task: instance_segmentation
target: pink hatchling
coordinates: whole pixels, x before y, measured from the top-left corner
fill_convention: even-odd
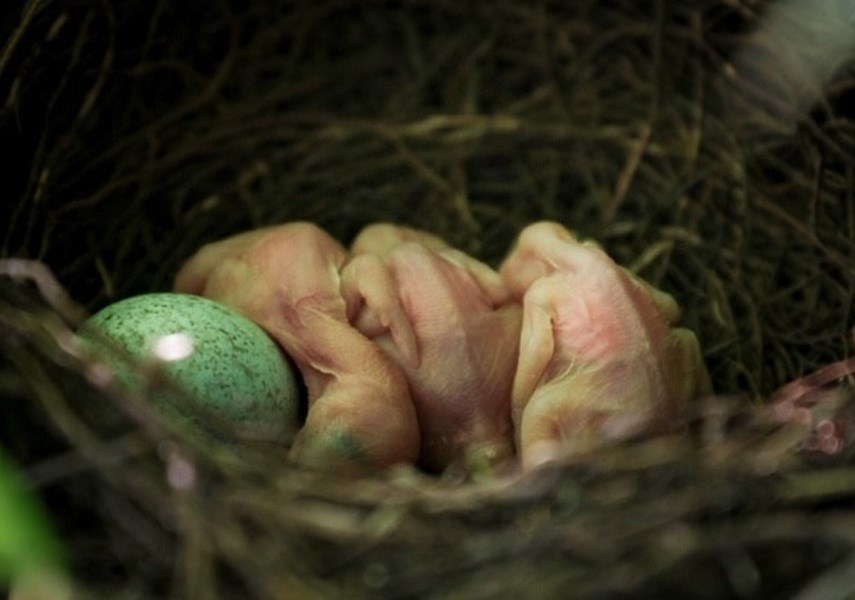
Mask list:
[[[616,264],[602,249],[589,242],[581,242],[559,224],[541,221],[526,228],[499,271],[516,299],[524,304],[518,363],[513,385],[513,415],[518,447],[524,467],[532,467],[563,452],[583,452],[592,448],[612,431],[631,423],[652,429],[667,426],[669,421],[687,402],[709,390],[709,379],[695,335],[687,329],[673,328],[680,316],[680,308],[671,296],[653,288]]]
[[[510,395],[517,354],[521,310],[519,304],[510,301],[510,295],[497,272],[429,233],[387,224],[376,224],[363,229],[352,245],[353,260],[343,269],[342,290],[348,306],[348,315],[357,328],[383,348],[407,375],[422,434],[422,464],[431,470],[440,470],[458,460],[495,462],[513,455],[513,428],[510,415]]]
[[[420,446],[418,426],[405,375],[384,352],[349,323],[345,301],[341,293],[341,272],[349,258],[346,250],[322,229],[307,223],[292,223],[252,231],[203,247],[182,267],[175,280],[175,291],[203,295],[230,305],[257,323],[276,339],[300,370],[308,393],[308,412],[305,425],[296,438],[291,450],[291,457],[303,463],[345,468],[360,464],[368,464],[379,467],[416,460]]]

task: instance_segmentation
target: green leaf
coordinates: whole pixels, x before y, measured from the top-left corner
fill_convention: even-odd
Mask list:
[[[58,568],[63,561],[63,549],[37,498],[28,489],[22,477],[4,453],[0,451],[0,584],[8,582],[12,579],[25,573],[42,568]]]

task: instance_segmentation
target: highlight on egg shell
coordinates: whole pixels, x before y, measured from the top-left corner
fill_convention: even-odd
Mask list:
[[[113,369],[118,379],[129,388],[139,390],[144,383],[143,376],[127,366],[111,345],[117,345],[133,358],[154,362],[168,374],[185,394],[157,391],[156,403],[168,413],[172,413],[204,430],[210,430],[202,420],[206,412],[232,427],[238,438],[245,440],[285,443],[297,428],[299,397],[299,386],[295,371],[278,345],[256,324],[227,306],[199,296],[175,293],[152,293],[129,298],[108,306],[88,319],[78,331],[79,338]],[[188,404],[188,398],[195,398],[203,411],[194,411]]]

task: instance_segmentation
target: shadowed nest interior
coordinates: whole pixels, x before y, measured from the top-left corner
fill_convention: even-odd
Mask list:
[[[31,0],[1,8],[0,130],[12,154],[0,167],[6,200],[0,232],[3,257],[32,259],[51,271],[18,272],[6,261],[0,287],[2,443],[42,494],[65,540],[83,597],[291,598],[335,595],[397,597],[576,597],[783,597],[795,588],[853,594],[845,582],[855,569],[855,476],[850,453],[820,461],[795,451],[800,442],[790,428],[764,420],[762,406],[782,385],[848,357],[852,341],[855,232],[855,73],[852,61],[808,53],[793,67],[760,31],[772,5],[758,0],[469,1],[169,2]],[[684,323],[698,333],[719,397],[702,402],[680,436],[633,440],[540,473],[474,484],[404,470],[345,480],[285,465],[281,448],[240,449],[194,437],[162,421],[145,399],[114,388],[68,341],[85,314],[128,295],[168,289],[178,265],[202,244],[263,224],[312,220],[346,243],[367,223],[390,220],[435,232],[462,249],[496,266],[525,223],[554,219],[599,242],[621,263],[675,296],[684,308]],[[848,415],[848,444],[855,444],[855,418],[845,381],[823,393]],[[827,2],[818,12],[830,12],[855,35],[855,20],[846,2]],[[186,467],[194,484],[183,488],[169,475]],[[149,395],[164,384],[152,375]]]

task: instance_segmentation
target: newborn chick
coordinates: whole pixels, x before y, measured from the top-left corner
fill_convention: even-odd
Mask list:
[[[404,374],[377,346],[349,324],[340,286],[340,272],[349,256],[339,243],[317,226],[306,223],[291,223],[252,231],[203,247],[182,267],[175,280],[174,291],[207,296],[231,306],[258,324],[277,340],[299,369],[308,392],[308,411],[306,423],[295,439],[290,456],[301,463],[347,468],[361,464],[383,467],[402,462],[415,462],[420,444],[418,426]]]
[[[352,259],[342,272],[342,292],[347,302],[348,316],[357,328],[383,348],[407,375],[420,426],[422,439],[421,463],[430,470],[439,471],[458,461],[498,461],[513,454],[513,429],[510,414],[510,394],[517,354],[521,312],[519,304],[509,302],[509,294],[497,272],[428,233],[388,224],[375,224],[364,229],[352,244]]]
[[[526,227],[499,271],[515,298],[523,302],[523,317],[518,364],[513,385],[513,418],[524,468],[532,467],[562,451],[581,452],[591,449],[612,432],[627,427],[662,428],[690,400],[709,390],[710,382],[695,335],[687,329],[672,329],[679,319],[681,311],[673,298],[626,272],[595,244],[576,240],[571,233],[557,223],[543,222]]]

